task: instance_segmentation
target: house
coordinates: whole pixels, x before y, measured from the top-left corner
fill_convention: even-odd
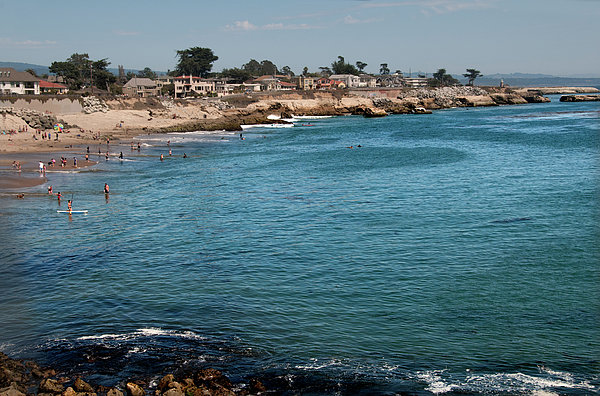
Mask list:
[[[316,89],[316,84],[317,78],[313,77],[302,76],[298,76],[294,78],[299,89],[304,90],[309,90]]]
[[[187,76],[183,76],[175,77],[173,80],[175,95],[176,98],[181,98],[185,97],[189,95],[208,95],[216,91],[215,86],[215,82],[211,81],[205,80],[199,77]]]
[[[297,86],[295,83],[285,82],[286,81],[282,81],[278,83],[280,84],[280,90],[296,90]]]
[[[328,78],[322,77],[323,78],[319,78],[316,82],[316,88],[319,89],[323,90],[336,89],[341,89],[346,88],[346,86],[345,82]]]
[[[129,80],[123,87],[123,94],[133,97],[151,97],[158,96],[160,91],[156,83],[152,80],[148,78],[142,78],[134,77]]]
[[[40,92],[43,94],[65,94],[68,92],[68,88],[64,85],[53,82],[46,81],[44,80],[40,80],[39,82]]]
[[[335,74],[328,77],[332,80],[338,81],[342,81],[346,87],[351,88],[355,88],[359,87],[360,83],[360,77],[355,75],[349,74]]]
[[[156,85],[160,92],[164,86],[169,86],[167,85],[173,84],[174,77],[166,75],[162,75],[157,77],[154,81]]]
[[[428,78],[417,77],[415,78],[405,78],[403,79],[404,85],[409,87],[416,88],[427,87],[428,83]]]
[[[36,77],[27,72],[23,72],[17,71],[13,68],[0,68],[0,94],[7,95],[27,95],[25,94],[39,95],[40,91],[39,78]]]
[[[359,77],[360,81],[359,82],[359,87],[364,88],[373,88],[377,87],[377,80],[378,79],[373,76],[366,74],[361,74]]]

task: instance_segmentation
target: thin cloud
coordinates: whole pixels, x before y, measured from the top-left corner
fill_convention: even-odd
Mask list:
[[[20,40],[14,40],[10,38],[0,38],[0,45],[4,47],[23,48],[40,48],[52,46],[56,45],[57,43],[56,41],[48,40],[24,40],[18,41]]]
[[[122,36],[136,36],[140,34],[140,32],[132,31],[122,31],[118,30],[113,32],[115,35]]]
[[[305,30],[312,29],[318,27],[305,24],[295,24],[273,23],[259,26],[255,25],[250,22],[246,20],[247,21],[236,21],[232,24],[226,25],[224,30],[231,31],[244,31],[267,30],[271,31],[276,30]]]
[[[376,22],[378,20],[375,18],[365,19],[361,20],[354,17],[350,15],[345,16],[343,19],[344,24],[364,24]]]
[[[440,14],[465,10],[480,9],[486,9],[492,7],[496,0],[425,0],[421,1],[407,1],[385,2],[377,2],[363,1],[362,8],[379,8],[402,7],[412,6],[415,7],[419,7],[423,10]]]

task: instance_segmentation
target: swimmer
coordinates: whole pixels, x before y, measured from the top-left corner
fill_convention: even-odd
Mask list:
[[[48,193],[49,195],[53,195],[53,188],[51,184],[48,188]]]
[[[104,192],[105,194],[109,194],[109,185],[106,183],[105,182],[104,188]]]
[[[162,153],[160,156],[160,161],[163,161],[164,159],[164,157]]]
[[[184,152],[183,158],[187,158],[187,154],[185,153]]]
[[[70,215],[72,211],[72,204],[71,200],[68,200],[67,205],[67,209],[69,213]]]

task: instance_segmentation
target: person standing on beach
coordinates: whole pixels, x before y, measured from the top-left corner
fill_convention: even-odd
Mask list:
[[[74,163],[74,167],[77,168],[77,159],[75,156],[73,159]]]
[[[44,163],[41,161],[40,160],[38,165],[39,167],[39,172],[42,173],[43,173],[44,167]]]
[[[87,154],[91,153],[90,152],[90,149],[88,145],[86,150]]]

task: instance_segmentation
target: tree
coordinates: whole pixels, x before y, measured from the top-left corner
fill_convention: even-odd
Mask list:
[[[303,76],[307,76],[309,74],[309,70],[308,67],[304,67],[303,70],[302,74]]]
[[[328,67],[319,67],[320,71],[321,69],[320,75],[324,77],[328,77],[333,74],[330,68]]]
[[[281,72],[285,75],[290,77],[294,77],[295,75],[294,73],[289,66],[284,66],[281,70]]]
[[[80,89],[84,86],[90,86],[94,85],[103,89],[109,89],[109,85],[117,80],[116,78],[107,68],[110,63],[106,58],[96,61],[90,60],[88,54],[82,54],[74,53],[65,62],[53,62],[50,67],[51,72],[63,77],[70,89],[76,90]]]
[[[446,69],[440,68],[437,72],[433,73],[433,78],[431,86],[432,85],[437,86],[460,85],[460,82],[449,74],[446,73]]]
[[[343,56],[338,56],[338,61],[332,63],[331,66],[331,70],[332,70],[334,74],[349,74],[358,75],[359,73],[355,66],[345,62],[345,60]]]
[[[390,68],[389,70],[388,65],[387,63],[384,63],[380,64],[380,74],[382,75],[386,75],[390,73]]]
[[[175,70],[178,75],[189,75],[203,77],[208,77],[209,73],[211,70],[214,62],[219,59],[218,56],[214,55],[212,50],[208,48],[194,47],[191,48],[177,51],[178,63]]]
[[[261,69],[261,75],[274,75],[278,74],[278,70],[276,65],[272,62],[268,60],[264,60],[260,63]]]
[[[468,78],[468,83],[467,85],[473,86],[474,84],[475,79],[479,76],[481,76],[481,72],[475,69],[466,69],[467,73],[463,74],[464,77]]]
[[[250,79],[253,76],[249,72],[243,69],[237,68],[233,68],[229,69],[225,69],[221,72],[221,76],[227,78],[234,83],[242,83]]]
[[[141,72],[140,70],[137,74],[137,77],[144,78],[148,78],[154,80],[157,78],[157,74],[148,67],[145,67]]]
[[[278,74],[278,70],[275,64],[269,60],[264,60],[260,63],[252,58],[250,61],[242,66],[242,70],[247,71],[250,75],[255,76],[270,75],[274,75]]]
[[[361,61],[357,61],[356,64],[357,69],[358,67],[359,72],[361,72],[362,73],[364,69],[368,64]]]
[[[34,76],[34,77],[38,77],[37,73],[33,69],[29,68],[30,69],[26,69],[25,72],[26,72]]]

